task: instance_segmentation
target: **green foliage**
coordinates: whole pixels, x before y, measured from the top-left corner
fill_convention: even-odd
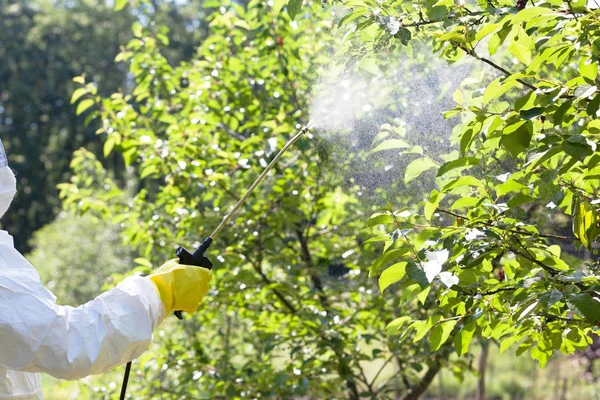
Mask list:
[[[426,314],[427,296],[421,296],[422,303],[415,304],[394,299],[385,300],[377,293],[377,284],[361,267],[373,260],[377,244],[360,243],[358,233],[365,225],[358,185],[348,187],[343,174],[350,166],[336,164],[321,141],[313,138],[290,150],[216,241],[209,254],[214,263],[214,287],[201,310],[182,323],[168,320],[150,352],[141,359],[130,391],[139,397],[248,398],[388,398],[408,392],[408,384],[420,384],[422,368],[435,362],[427,352],[428,344],[400,344],[388,340],[384,332],[397,310],[415,315]],[[134,79],[130,90],[106,97],[92,92],[96,82],[85,76],[75,78],[82,88],[73,95],[81,113],[103,122],[96,132],[104,138],[104,154],[121,157],[140,186],[126,185],[112,179],[91,151],[81,150],[74,154],[72,180],[60,187],[65,206],[125,227],[124,236],[145,258],[136,262],[147,267],[171,258],[177,245],[192,247],[209,234],[283,144],[307,119],[308,89],[316,79],[316,68],[330,61],[325,51],[332,43],[330,23],[302,17],[293,22],[277,1],[272,6],[256,0],[243,5],[225,1],[209,18],[210,34],[193,58],[178,65],[169,62],[162,52],[168,44],[160,39],[166,29],[148,24],[133,23],[133,37],[117,58],[128,65]],[[402,369],[402,376],[377,373],[385,368]],[[312,15],[323,16],[321,4],[310,4]],[[106,396],[93,391],[94,383],[85,394],[90,398]],[[370,223],[388,223],[390,215]],[[442,338],[448,335],[447,325],[443,325]],[[390,235],[399,241],[403,231]],[[107,394],[115,396],[116,387]]]
[[[202,311],[181,325],[168,325],[152,353],[144,356],[139,373],[146,381],[133,389],[141,396],[243,397],[392,398],[411,390],[414,397],[423,392],[442,365],[460,376],[468,370],[473,340],[491,340],[545,364],[556,350],[570,354],[589,345],[597,331],[600,276],[598,260],[582,261],[598,239],[598,114],[600,99],[596,84],[598,45],[597,12],[582,4],[548,1],[522,9],[509,2],[428,2],[359,0],[336,5],[349,68],[370,76],[388,74],[389,58],[402,53],[417,57],[426,46],[450,63],[471,59],[475,71],[453,95],[456,105],[444,115],[456,120],[451,139],[457,150],[445,155],[426,154],[394,121],[385,121],[373,143],[372,155],[399,150],[407,162],[391,190],[435,175],[435,188],[424,202],[416,202],[404,191],[386,191],[389,204],[366,216],[358,188],[342,178],[348,164],[335,165],[318,138],[291,151],[218,240],[211,253],[215,262],[215,288]],[[308,87],[316,80],[315,70],[329,61],[326,50],[334,43],[320,3],[251,1],[246,4],[207,2],[206,7],[221,7],[209,17],[210,34],[194,56],[177,66],[163,54],[169,46],[166,29],[136,21],[132,39],[116,58],[127,63],[135,81],[130,90],[105,96],[94,93],[94,78],[79,77],[80,90],[72,95],[79,113],[103,122],[97,131],[104,139],[104,154],[119,156],[141,184],[131,201],[128,188],[110,178],[92,154],[81,150],[73,160],[74,178],[60,188],[66,204],[126,226],[125,238],[143,254],[146,266],[164,261],[178,244],[194,245],[213,228],[291,133],[307,122]],[[398,373],[390,377],[364,377],[367,366],[395,362]],[[341,278],[324,273],[340,263],[351,270]],[[132,2],[132,6],[145,11],[147,2]]]
[[[35,233],[31,242],[32,252],[26,257],[37,269],[43,282],[56,296],[59,304],[78,306],[93,299],[99,294],[106,281],[115,273],[123,273],[130,270],[133,264],[133,254],[131,250],[122,244],[119,228],[88,215],[78,217],[70,213],[63,213],[54,221]]]
[[[386,1],[378,3],[357,0],[348,5],[338,25],[347,31],[347,53],[371,61],[373,55],[385,51],[415,52],[413,45],[427,43],[433,52],[452,63],[465,58],[477,66],[478,79],[466,79],[454,95],[456,107],[446,113],[446,117],[461,117],[452,135],[460,150],[460,158],[450,159],[438,169],[437,187],[419,211],[402,219],[394,208],[376,217],[389,235],[399,230],[410,232],[382,250],[386,263],[377,266],[382,289],[387,288],[385,296],[392,296],[396,286],[401,297],[418,301],[420,289],[436,300],[435,314],[424,320],[417,317],[393,321],[388,328],[402,342],[429,340],[432,351],[437,351],[453,334],[456,354],[464,356],[474,335],[500,341],[502,350],[514,344],[517,354],[527,352],[543,366],[556,350],[569,354],[586,347],[597,333],[600,272],[600,263],[595,257],[588,262],[579,259],[585,249],[591,251],[600,234],[598,219],[599,194],[597,122],[600,98],[597,93],[598,19],[599,11],[583,3],[544,1],[526,8],[507,1],[432,2]],[[560,230],[554,222],[572,220],[572,232]],[[408,177],[431,166],[421,158]],[[549,217],[543,224],[535,214],[541,211]],[[411,35],[400,34],[400,29],[408,29]],[[405,272],[398,265],[408,265]],[[578,252],[573,245],[585,248]]]
[[[0,43],[0,136],[6,149],[11,167],[17,172],[19,191],[10,212],[2,220],[3,228],[9,230],[14,237],[17,248],[26,252],[32,233],[55,218],[61,209],[56,185],[70,177],[69,165],[74,151],[84,145],[98,156],[102,154],[102,140],[94,134],[94,122],[89,118],[78,118],[76,113],[90,106],[89,94],[107,95],[127,85],[126,70],[113,61],[121,45],[132,37],[130,26],[135,18],[127,12],[115,13],[104,1],[84,0],[0,0],[0,30],[4,36]],[[171,1],[153,1],[156,7],[148,10],[156,22],[167,24],[172,27],[167,57],[176,61],[193,54],[206,30],[200,23],[204,15],[203,7],[190,4],[175,6]],[[119,179],[124,177],[123,163],[116,157],[110,157],[102,161]],[[72,92],[78,86],[71,81],[73,77],[82,74],[93,78],[95,85]],[[187,29],[195,24],[201,26],[191,31]],[[77,107],[70,104],[83,99]]]

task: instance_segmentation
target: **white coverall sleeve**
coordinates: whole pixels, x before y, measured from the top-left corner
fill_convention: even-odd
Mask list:
[[[27,372],[44,372],[61,379],[78,379],[89,375],[101,373],[111,368],[125,363],[141,355],[150,345],[153,331],[164,319],[166,310],[154,286],[149,279],[137,276],[127,278],[113,289],[104,293],[93,300],[77,308],[56,305],[55,297],[42,285],[34,268],[13,248],[1,245],[0,258],[0,365],[9,369]]]

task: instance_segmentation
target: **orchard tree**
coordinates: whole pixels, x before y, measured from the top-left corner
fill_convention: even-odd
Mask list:
[[[431,355],[426,345],[389,340],[384,330],[398,312],[427,319],[434,300],[420,294],[420,302],[411,302],[413,292],[407,291],[405,297],[380,297],[376,283],[362,266],[371,264],[381,237],[365,241],[359,233],[367,218],[359,187],[349,186],[340,173],[351,166],[331,160],[327,143],[315,137],[307,138],[287,154],[215,242],[208,256],[214,261],[214,287],[201,310],[181,323],[170,317],[159,335],[152,351],[142,357],[130,389],[136,396],[170,398],[287,398],[307,396],[314,398],[412,398],[422,393],[442,366],[443,352]],[[329,61],[330,27],[319,4],[310,4],[311,17],[291,21],[299,6],[253,0],[244,5],[234,1],[202,3],[217,10],[209,17],[209,35],[192,58],[176,66],[163,55],[169,44],[167,29],[152,23],[147,3],[133,4],[142,16],[133,26],[134,37],[116,58],[127,65],[136,82],[130,89],[107,97],[96,95],[94,82],[81,76],[74,80],[82,86],[72,94],[79,114],[102,124],[97,133],[104,138],[104,155],[118,154],[135,177],[125,187],[108,174],[91,151],[79,150],[72,163],[74,177],[60,188],[66,207],[93,214],[123,228],[126,241],[141,252],[139,273],[146,273],[172,256],[177,245],[197,246],[214,228],[288,138],[307,122],[309,88],[316,79],[315,69]],[[113,375],[91,383],[85,390],[86,397],[115,397],[120,376]],[[450,363],[458,375],[468,368],[464,360]],[[388,265],[389,253],[374,265]],[[117,7],[128,7],[127,2],[117,2]],[[403,234],[393,234],[401,242]]]
[[[450,162],[424,155],[408,167],[436,176],[438,186],[419,207],[382,209],[368,220],[369,225],[380,224],[388,238],[380,260],[371,266],[371,276],[378,278],[384,298],[425,296],[436,304],[434,314],[425,319],[412,315],[402,315],[387,327],[397,343],[428,341],[432,352],[451,348],[459,357],[467,353],[473,337],[479,336],[499,343],[501,351],[514,346],[518,355],[527,352],[543,366],[556,350],[570,354],[591,344],[600,323],[599,265],[594,246],[600,232],[598,215],[600,154],[598,146],[600,94],[597,81],[600,34],[596,4],[583,1],[448,1],[356,1],[333,3],[342,11],[337,24],[349,34],[346,51],[358,60],[357,67],[376,71],[378,56],[415,51],[416,43],[423,43],[450,63],[466,59],[477,72],[476,79],[466,79],[454,96],[457,105],[444,115],[459,120],[452,137],[458,151]],[[394,146],[398,138],[392,131],[383,140]]]

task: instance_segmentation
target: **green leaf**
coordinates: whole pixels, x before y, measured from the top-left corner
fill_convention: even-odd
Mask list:
[[[462,197],[458,199],[451,205],[450,210],[455,210],[463,208],[471,208],[476,206],[483,201],[483,198],[467,197]]]
[[[441,193],[436,190],[433,190],[424,208],[424,216],[426,220],[430,221],[438,206],[441,200],[444,198],[445,194]]]
[[[577,200],[574,209],[573,230],[574,234],[582,243],[586,248],[591,249],[592,242],[598,237],[600,230],[597,226],[598,220],[598,216],[594,207],[586,200]]]
[[[366,226],[370,227],[381,224],[385,225],[394,223],[394,219],[392,215],[388,214],[374,214],[367,220],[366,225]]]
[[[384,270],[379,279],[379,283],[380,291],[383,293],[386,288],[395,283],[403,279],[406,273],[406,268],[407,262],[401,262],[394,264],[385,270]]]
[[[385,253],[374,261],[371,267],[371,272],[370,270],[371,275],[375,274],[381,266],[386,266],[389,262],[393,262],[397,260],[402,256],[408,252],[408,247],[401,247],[403,248],[398,248],[386,251]]]
[[[592,148],[588,143],[585,137],[581,135],[573,135],[568,137],[567,137],[563,143],[563,148],[566,153],[571,156],[580,161],[583,161],[587,157],[593,154],[594,152]]]
[[[137,21],[133,23],[132,27],[132,31],[135,37],[141,38],[143,34],[143,28],[142,24],[138,21]]]
[[[598,117],[598,111],[600,108],[600,93],[599,93],[590,101],[589,102],[587,107],[586,108],[586,112],[589,116],[594,117]],[[558,111],[554,114],[558,113]]]
[[[528,21],[534,18],[544,15],[554,13],[554,12],[551,8],[541,7],[533,6],[535,7],[528,7],[521,10],[512,18],[512,24],[519,24],[522,22]]]
[[[514,336],[509,336],[501,342],[500,347],[500,354],[502,354],[507,349],[515,343],[516,337]]]
[[[502,44],[503,40],[503,39],[500,34],[503,32],[498,32],[494,34],[493,34],[489,40],[488,43],[488,51],[490,55],[494,55],[497,51],[501,44]]]
[[[71,104],[73,104],[83,96],[88,93],[86,88],[79,88],[74,91],[72,96],[71,99]]]
[[[399,38],[402,44],[406,46],[407,46],[410,41],[412,37],[412,34],[410,30],[404,27],[400,27],[398,31],[395,36],[395,37]]]
[[[553,305],[563,299],[563,294],[559,291],[555,289],[552,289],[551,291],[545,292],[541,295],[540,295],[538,299],[542,305],[543,305],[547,308],[549,308]]]
[[[418,177],[423,173],[428,170],[438,167],[438,164],[428,157],[418,158],[419,159],[414,160],[406,166],[404,181],[408,183]]]
[[[466,175],[468,176],[463,176],[452,181],[445,185],[442,190],[444,192],[448,192],[456,188],[467,186],[480,187],[484,187],[484,184],[478,179],[473,176]]]
[[[513,42],[508,48],[509,52],[517,58],[521,62],[526,65],[531,64],[531,52],[528,47],[524,46],[518,42]]]
[[[403,327],[407,322],[411,321],[411,317],[407,316],[403,316],[394,320],[387,325],[386,330],[387,334],[391,336],[394,335],[398,335],[404,333]]]
[[[554,125],[558,126],[562,125],[562,123],[567,112],[572,106],[574,102],[572,101],[574,100],[568,100],[559,106],[556,110],[553,115],[553,119]]]
[[[536,199],[528,195],[520,193],[519,193],[509,198],[511,199],[507,201],[507,205],[511,208],[515,208],[535,200]]]
[[[303,0],[289,0],[287,4],[287,9],[289,15],[293,21],[300,12],[302,7]]]
[[[529,109],[525,110],[521,110],[519,113],[521,117],[527,120],[530,120],[538,117],[544,114],[545,110],[545,108],[539,107]]]
[[[518,83],[515,79],[508,79],[504,77],[497,78],[488,85],[484,93],[483,98],[484,104],[487,104],[491,101],[498,98],[517,85]]]
[[[467,153],[475,136],[478,132],[471,128],[470,128],[462,134],[460,142],[460,152],[461,156],[465,156]]]
[[[273,3],[272,8],[274,12],[275,15],[278,15],[283,7],[286,3],[286,0],[273,0]]]
[[[487,24],[482,24],[482,28],[476,33],[475,38],[478,41],[495,32],[500,28],[500,25],[496,24],[489,23]]]
[[[598,67],[597,62],[595,62],[591,59],[585,57],[580,59],[579,66],[579,71],[582,77],[589,83],[594,83],[597,77],[598,73]]]
[[[157,33],[159,34],[156,34],[156,38],[165,46],[168,46],[169,44],[169,39],[167,35],[161,33]]]
[[[519,193],[525,190],[529,190],[527,186],[513,179],[509,179],[504,183],[501,184],[496,187],[496,192],[497,196],[502,196],[506,194],[515,192]]]
[[[450,171],[458,168],[470,166],[479,165],[480,161],[474,157],[465,157],[455,160],[451,161],[444,164],[439,168],[437,176],[440,177]]]
[[[87,110],[94,105],[94,101],[91,99],[85,99],[79,103],[77,107],[76,112],[77,115],[81,115],[83,113]]]
[[[430,347],[431,351],[437,351],[448,339],[456,324],[457,324],[457,320],[449,320],[441,323],[435,326],[432,330],[430,336]]]
[[[142,257],[137,257],[139,258],[135,258],[134,261],[137,265],[143,266],[148,268],[152,268],[153,266],[151,262],[147,259]]]
[[[568,295],[566,301],[568,306],[579,315],[589,322],[595,324],[600,322],[600,302],[586,293],[576,293]]]
[[[104,144],[103,149],[104,157],[108,157],[112,151],[116,143],[115,137],[113,136],[109,136]]]
[[[387,139],[389,140],[385,140],[378,145],[373,149],[370,151],[374,153],[381,151],[393,149],[406,148],[410,147],[408,143],[403,140],[399,139]]]
[[[429,284],[425,273],[421,267],[414,263],[409,263],[406,268],[406,272],[409,278],[414,281],[418,283],[421,288],[426,288]]]
[[[428,286],[420,292],[417,297],[418,300],[423,306],[431,290],[431,286]]]
[[[143,179],[152,175],[157,172],[158,172],[158,170],[157,166],[153,165],[149,165],[142,168],[140,175],[140,179]]]
[[[411,325],[416,331],[415,337],[413,338],[413,342],[417,342],[423,339],[429,331],[436,323],[442,319],[440,315],[438,315],[427,318],[429,319],[422,321],[416,321]]]
[[[115,0],[114,10],[116,11],[120,11],[121,10],[127,5],[129,0]]]
[[[468,351],[475,331],[475,321],[471,320],[467,322],[457,335],[455,336],[454,341],[455,350],[458,356],[461,356],[469,352]]]
[[[524,124],[518,123],[514,125],[518,125],[514,131],[507,127],[504,132],[510,132],[508,133],[503,133],[500,143],[515,157],[516,157],[528,148],[533,134],[533,126],[530,120]]]

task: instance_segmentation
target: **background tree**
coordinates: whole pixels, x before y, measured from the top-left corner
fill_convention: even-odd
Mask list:
[[[113,61],[121,46],[132,36],[130,27],[136,17],[128,13],[116,13],[104,2],[86,0],[64,1],[40,1],[1,0],[0,5],[0,29],[4,34],[0,44],[0,135],[6,148],[11,166],[19,176],[20,189],[12,212],[3,219],[3,225],[10,230],[19,249],[27,251],[32,233],[45,224],[53,220],[61,209],[56,185],[70,177],[69,166],[73,151],[84,145],[99,156],[102,152],[102,140],[95,135],[96,126],[84,127],[84,118],[77,117],[75,107],[70,103],[71,95],[75,88],[72,78],[83,73],[99,85],[89,90],[106,95],[128,85],[127,70]],[[167,54],[176,61],[191,55],[206,30],[202,22],[204,11],[197,5],[157,1],[149,8],[155,21],[172,26],[172,45]],[[117,157],[105,160],[105,164],[120,178],[123,173],[123,164]],[[183,16],[190,12],[194,18]]]
[[[527,7],[526,2],[458,2],[441,1],[436,3],[386,2],[379,4],[358,1],[352,4],[339,23],[348,25],[353,38],[350,53],[365,55],[361,62],[369,63],[369,54],[410,45],[409,38],[416,36],[430,43],[433,49],[450,62],[467,57],[487,68],[483,74],[492,78],[467,81],[455,95],[457,106],[445,115],[462,118],[453,135],[461,151],[456,159],[440,165],[427,156],[418,160],[419,170],[438,169],[438,188],[417,215],[402,219],[396,211],[373,216],[386,225],[391,237],[395,229],[417,228],[418,235],[429,235],[430,244],[416,250],[407,239],[401,246],[410,256],[390,257],[390,263],[402,261],[405,266],[394,265],[381,276],[392,275],[399,289],[418,283],[422,290],[431,290],[439,303],[439,314],[423,320],[401,318],[393,325],[406,324],[399,332],[401,341],[414,336],[419,340],[429,336],[430,344],[454,338],[455,351],[461,356],[467,349],[474,332],[501,342],[501,351],[514,344],[518,345],[517,355],[527,351],[543,366],[556,349],[569,354],[590,344],[600,318],[597,305],[597,261],[587,252],[586,261],[573,257],[573,246],[590,250],[598,235],[597,220],[596,129],[598,112],[596,38],[597,11],[584,3],[549,1]],[[550,224],[555,222],[572,221],[572,234],[557,234]],[[549,218],[542,224],[528,212],[545,208]],[[397,251],[393,246],[384,252]]]

